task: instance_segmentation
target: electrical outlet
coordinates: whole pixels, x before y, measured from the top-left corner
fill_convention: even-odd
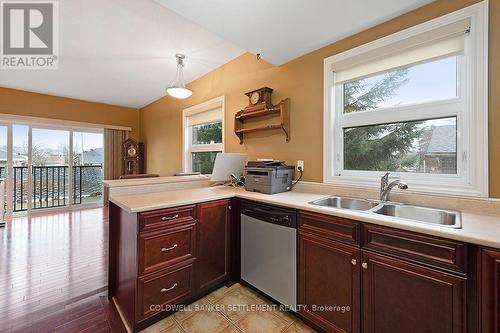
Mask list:
[[[304,170],[304,161],[302,160],[298,160],[297,163],[296,167],[297,171],[299,171],[299,167],[303,172]]]

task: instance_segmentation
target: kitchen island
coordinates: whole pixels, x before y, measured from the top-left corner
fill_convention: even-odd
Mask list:
[[[361,299],[387,305],[403,300],[409,284],[423,297],[433,297],[437,303],[449,310],[449,316],[431,318],[442,332],[457,332],[474,331],[472,327],[487,327],[495,316],[491,306],[499,301],[489,296],[499,282],[492,272],[500,267],[500,216],[462,211],[462,228],[458,229],[430,225],[408,220],[356,211],[311,205],[310,202],[321,198],[326,194],[298,190],[272,195],[248,192],[241,188],[223,187],[200,187],[168,191],[112,196],[110,200],[110,242],[109,297],[115,301],[130,329],[137,331],[161,319],[175,310],[156,312],[153,307],[190,303],[216,288],[239,280],[239,202],[243,200],[296,209],[299,217],[298,230],[298,300],[300,304],[332,302],[350,304],[354,309],[350,317],[339,317],[323,311],[302,310],[297,314],[316,329],[330,331],[338,329],[355,332],[363,319],[376,331],[382,324],[372,320],[381,308],[361,307]],[[387,286],[376,283],[379,279],[397,281],[389,295],[381,298],[379,291]],[[325,286],[316,277],[325,275],[333,288],[343,293],[331,294],[323,292]],[[427,315],[428,308],[415,308],[412,302],[402,304],[409,313]],[[338,279],[338,267],[350,272],[347,279]],[[383,266],[393,268],[377,277]],[[385,321],[384,325],[403,323]],[[327,262],[335,262],[336,268]]]

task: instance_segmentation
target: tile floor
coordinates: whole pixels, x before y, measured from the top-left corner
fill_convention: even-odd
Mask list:
[[[288,313],[280,311],[279,306],[274,306],[271,302],[255,292],[239,284],[235,284],[229,288],[223,287],[159,322],[145,329],[140,333],[165,333],[169,332],[190,333],[270,333],[277,332],[296,333],[300,332],[307,333],[314,333],[315,331],[307,326],[294,316]]]

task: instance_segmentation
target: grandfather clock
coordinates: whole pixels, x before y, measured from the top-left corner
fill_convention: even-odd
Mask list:
[[[123,158],[124,162],[123,167],[123,173],[126,175],[131,175],[140,174],[144,173],[144,148],[143,143],[139,142],[134,139],[130,138],[123,142]]]

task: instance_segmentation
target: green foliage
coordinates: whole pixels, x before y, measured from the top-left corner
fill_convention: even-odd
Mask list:
[[[350,170],[368,170],[395,171],[418,164],[419,160],[417,155],[408,157],[408,153],[412,150],[415,140],[421,136],[423,131],[420,126],[422,122],[414,122],[387,124],[344,129],[344,168]],[[344,84],[344,112],[348,113],[373,110],[378,107],[379,103],[384,101],[395,94],[399,88],[408,82],[408,69],[402,69],[383,76],[381,80],[373,84],[369,84],[364,80],[358,80]]]
[[[222,121],[217,122],[193,126],[192,133],[192,144],[199,144],[222,143]],[[212,173],[214,163],[217,152],[198,152],[192,154],[192,172],[200,172],[203,174],[208,174]]]
[[[204,124],[193,127],[193,141],[192,139],[193,144],[210,144],[211,142],[216,143],[222,143],[222,122],[215,122],[213,123]]]
[[[351,170],[368,170],[395,171],[405,167],[409,167],[418,163],[418,155],[408,158],[407,156],[413,146],[414,140],[420,136],[422,131],[417,127],[422,122],[411,122],[409,123],[402,123],[346,129],[344,133],[345,164],[345,168]]]
[[[196,152],[192,154],[192,171],[195,172],[199,172],[203,174],[211,174],[213,169],[213,167],[215,160],[216,154],[219,152]]]

